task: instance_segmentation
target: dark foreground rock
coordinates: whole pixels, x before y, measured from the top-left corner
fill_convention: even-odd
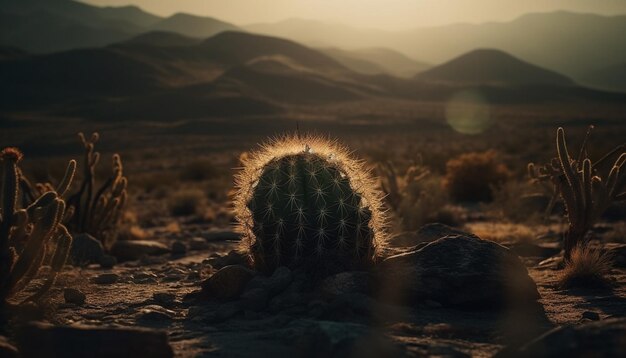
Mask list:
[[[532,357],[536,358],[549,357],[568,357],[572,358],[583,357],[626,357],[626,318],[616,318],[573,326],[561,326],[550,331],[518,349],[506,349],[500,352],[496,357]]]
[[[127,261],[139,259],[144,256],[162,255],[170,252],[170,248],[160,242],[147,240],[122,240],[115,243],[111,250],[112,255],[116,257],[120,261]]]
[[[168,358],[173,356],[173,351],[168,342],[168,338],[166,332],[145,329],[129,328],[114,328],[79,326],[55,326],[38,322],[33,322],[19,329],[16,335],[16,340],[21,357],[28,358],[64,357],[62,358],[85,357],[101,358],[108,357],[129,357]]]
[[[379,292],[383,293],[382,299],[411,306],[418,301],[434,301],[449,306],[459,306],[471,308],[502,306],[522,302],[526,303],[535,301],[539,296],[536,285],[529,276],[525,266],[517,256],[505,247],[490,241],[482,240],[472,235],[452,235],[437,240],[418,250],[390,257],[384,260],[376,269]]]

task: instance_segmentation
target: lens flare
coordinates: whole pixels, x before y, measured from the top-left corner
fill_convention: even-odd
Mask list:
[[[466,90],[455,93],[447,102],[445,110],[446,121],[454,130],[460,133],[472,135],[479,134],[491,127],[493,121],[489,104],[485,97],[479,91],[473,90]]]

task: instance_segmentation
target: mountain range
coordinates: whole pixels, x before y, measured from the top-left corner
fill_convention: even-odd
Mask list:
[[[0,0],[0,46],[14,47],[33,53],[42,53],[89,47],[99,47],[127,40],[145,32],[166,31],[200,39],[204,39],[223,31],[245,31],[290,39],[311,46],[319,48],[339,62],[365,74],[387,73],[397,76],[411,77],[431,64],[441,63],[478,48],[499,49],[519,58],[550,70],[562,73],[581,83],[600,88],[626,91],[626,83],[620,80],[620,69],[626,61],[626,16],[607,16],[561,12],[527,14],[512,21],[477,24],[456,24],[432,27],[418,27],[403,31],[389,31],[355,28],[339,24],[311,20],[293,19],[267,24],[255,24],[242,27],[212,18],[179,13],[165,18],[148,13],[134,6],[112,7],[98,7],[71,0]]]
[[[568,78],[530,64],[497,50],[474,51],[410,78],[401,78],[386,74],[364,74],[353,70],[323,52],[289,40],[241,32],[226,31],[203,40],[166,32],[151,32],[114,44],[97,48],[76,49],[48,54],[29,54],[10,47],[0,49],[0,112],[31,112],[107,120],[199,118],[217,116],[262,115],[282,112],[293,106],[317,106],[351,101],[385,99],[412,101],[444,101],[456,92],[469,89],[481,91],[492,104],[587,101],[624,102],[626,96],[582,88]],[[469,71],[472,76],[460,75]]]

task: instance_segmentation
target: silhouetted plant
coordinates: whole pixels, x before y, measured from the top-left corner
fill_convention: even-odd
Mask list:
[[[498,161],[496,151],[487,151],[482,153],[475,152],[463,154],[448,161],[446,165],[446,174],[444,180],[444,186],[454,200],[461,201],[478,201],[487,202],[493,200],[493,189],[499,187],[509,179],[511,175],[510,172],[505,165]]]
[[[318,137],[284,137],[265,145],[260,150],[246,158],[242,170],[236,177],[238,191],[235,197],[235,207],[237,218],[244,236],[244,245],[257,269],[270,272],[280,265],[292,267],[311,263],[318,272],[336,267],[349,268],[368,266],[378,258],[385,241],[383,230],[384,219],[381,209],[382,194],[377,191],[375,183],[361,162],[351,158],[344,148]]]
[[[69,229],[74,233],[87,233],[99,239],[107,250],[111,248],[117,238],[127,199],[127,180],[124,176],[122,162],[119,154],[113,154],[112,159],[112,175],[103,182],[100,187],[97,187],[96,170],[101,155],[94,150],[95,146],[99,139],[98,133],[93,133],[89,141],[82,133],[78,133],[79,138],[84,148],[83,172],[82,181],[77,192],[68,198],[68,205],[73,208],[73,215],[67,223]]]
[[[43,284],[35,293],[28,297],[25,301],[38,299],[53,285],[57,275],[65,263],[71,246],[72,238],[62,221],[66,214],[63,196],[69,189],[75,172],[76,164],[74,160],[70,161],[63,179],[56,189],[48,191],[35,198],[33,202],[22,210],[19,206],[20,188],[20,173],[18,164],[22,157],[21,152],[15,148],[5,148],[0,154],[0,158],[3,162],[2,195],[2,201],[0,223],[0,304],[4,304],[27,286],[37,274],[46,258],[50,258],[50,272]]]
[[[555,200],[556,195],[560,195],[565,204],[569,226],[564,241],[564,252],[566,261],[570,260],[574,248],[586,243],[586,235],[600,216],[613,201],[626,200],[626,172],[623,168],[626,161],[625,145],[621,145],[608,153],[594,164],[588,156],[586,147],[589,135],[593,127],[590,127],[576,159],[570,156],[567,146],[563,128],[558,128],[556,139],[557,158],[552,159],[551,163],[537,169],[533,163],[528,164],[529,175],[538,181],[549,180],[554,186],[555,197],[553,197],[552,204]],[[607,174],[600,173],[601,166],[613,157],[617,157]]]

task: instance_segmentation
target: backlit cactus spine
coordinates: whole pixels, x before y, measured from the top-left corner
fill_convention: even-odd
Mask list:
[[[62,197],[67,191],[72,181],[75,172],[76,162],[70,161],[63,179],[56,190],[46,192],[37,198],[34,202],[24,209],[18,209],[18,202],[20,177],[18,163],[23,155],[17,148],[6,148],[0,154],[2,162],[2,215],[0,219],[0,306],[4,304],[27,286],[37,274],[45,259],[50,256],[50,273],[40,288],[25,300],[36,300],[50,288],[66,261],[71,246],[72,238],[65,227],[61,224],[65,214],[65,203]]]
[[[384,246],[384,219],[381,208],[381,195],[369,173],[364,167],[362,162],[352,159],[345,149],[336,144],[316,137],[287,137],[272,141],[246,159],[243,168],[236,178],[238,191],[235,200],[237,218],[244,236],[243,243],[257,269],[270,272],[280,265],[292,267],[313,264],[322,270],[344,269],[365,267],[375,261]]]

